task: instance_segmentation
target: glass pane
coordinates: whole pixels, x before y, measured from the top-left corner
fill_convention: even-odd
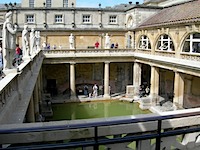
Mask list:
[[[184,43],[183,50],[181,51],[186,52],[190,52],[190,42],[187,41]]]
[[[196,39],[200,39],[200,33],[195,33],[194,35],[193,33],[193,38]]]

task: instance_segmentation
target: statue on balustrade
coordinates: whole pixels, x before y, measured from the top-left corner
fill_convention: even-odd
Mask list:
[[[36,53],[36,43],[35,30],[36,29],[32,28],[30,34],[30,54],[33,55],[31,54]]]
[[[74,49],[74,37],[72,33],[71,33],[69,37],[69,39],[70,49]]]
[[[35,31],[36,43],[36,51],[39,51],[41,48],[40,49],[41,43],[40,31]]]
[[[27,31],[28,27],[27,25],[24,25],[24,28],[22,32],[22,44],[23,56],[24,58],[28,58],[30,55],[30,51],[28,37],[28,29]]]
[[[110,47],[110,38],[108,34],[109,33],[106,33],[105,38],[105,49],[109,49]]]
[[[12,16],[12,12],[10,11],[6,13],[5,17],[5,21],[3,25],[2,34],[3,39],[2,44],[3,61],[3,67],[4,71],[6,69],[11,69],[15,67],[12,64],[13,59],[14,61],[15,49],[16,44],[16,40],[17,24],[13,25],[11,20]]]

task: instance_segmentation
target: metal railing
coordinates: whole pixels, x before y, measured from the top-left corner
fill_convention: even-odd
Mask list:
[[[46,143],[32,144],[33,140],[31,143],[25,143],[26,146],[13,146],[5,148],[0,148],[1,149],[53,149],[72,148],[93,146],[93,150],[98,150],[100,145],[114,144],[119,143],[138,141],[144,140],[155,139],[155,150],[161,150],[161,139],[164,137],[186,134],[200,131],[199,121],[197,121],[192,125],[187,123],[177,127],[171,126],[167,128],[165,127],[164,122],[167,121],[169,125],[171,120],[181,118],[181,119],[185,118],[186,120],[190,117],[196,117],[197,120],[200,114],[199,109],[192,111],[188,109],[189,111],[184,110],[180,110],[180,112],[175,114],[163,115],[157,115],[153,114],[144,116],[142,117],[114,119],[109,121],[100,121],[96,120],[95,122],[93,121],[86,123],[75,123],[69,124],[40,126],[34,125],[34,127],[30,127],[26,123],[26,127],[22,127],[21,125],[12,129],[0,128],[0,144],[9,144],[4,141],[8,140],[9,141],[8,137],[13,138],[12,136],[16,134],[20,139],[20,136],[25,136],[24,133],[27,133],[33,136],[38,132],[51,132],[51,131],[55,132],[67,130],[81,129],[90,128],[93,130],[93,134],[90,138],[86,137],[87,140],[83,140],[84,138],[77,139],[73,141],[64,142],[65,138],[61,143],[48,143],[46,140]],[[124,125],[125,128],[128,125],[133,125],[139,123],[148,123],[150,122],[155,122],[156,127],[151,131],[144,132],[138,131],[136,134],[129,131],[128,135],[123,137],[115,136],[110,139],[104,137],[107,136],[100,133],[103,127],[109,128]],[[120,135],[125,133],[121,131]],[[17,138],[15,142],[17,143]],[[45,142],[41,140],[40,142]],[[15,143],[10,143],[11,145]],[[116,134],[119,135],[119,133]]]

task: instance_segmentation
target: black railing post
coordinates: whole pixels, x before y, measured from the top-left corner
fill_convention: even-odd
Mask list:
[[[161,130],[162,120],[158,120],[158,124],[157,129],[158,137],[156,139],[156,150],[160,150],[161,144]]]
[[[94,129],[95,134],[95,138],[94,136],[95,141],[94,150],[98,150],[98,146],[99,148],[98,143],[98,127],[96,125]]]

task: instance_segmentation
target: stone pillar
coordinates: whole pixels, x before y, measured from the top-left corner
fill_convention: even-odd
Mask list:
[[[134,96],[138,96],[139,94],[139,88],[141,84],[141,64],[136,62],[135,61],[133,68],[133,80],[134,92]]]
[[[76,98],[76,94],[75,79],[75,63],[70,63],[70,87],[71,95],[70,99],[72,99],[72,100]]]
[[[109,66],[110,62],[105,62],[104,73],[104,98],[110,98],[109,87]]]
[[[180,75],[182,74],[176,71],[175,72],[174,87],[174,94],[173,103],[179,107],[181,107],[182,109],[183,105],[184,89],[184,79],[183,75]]]
[[[34,89],[34,109],[35,115],[38,115],[39,113],[39,95],[38,90],[39,92],[38,87],[38,83],[37,81]]]
[[[151,66],[151,79],[150,94],[151,96],[158,95],[159,91],[159,68],[155,67],[156,66]]]
[[[31,122],[29,123],[34,122],[35,122],[35,118],[34,107],[33,97],[31,97],[31,99],[29,103],[29,106],[27,112],[27,122]]]

